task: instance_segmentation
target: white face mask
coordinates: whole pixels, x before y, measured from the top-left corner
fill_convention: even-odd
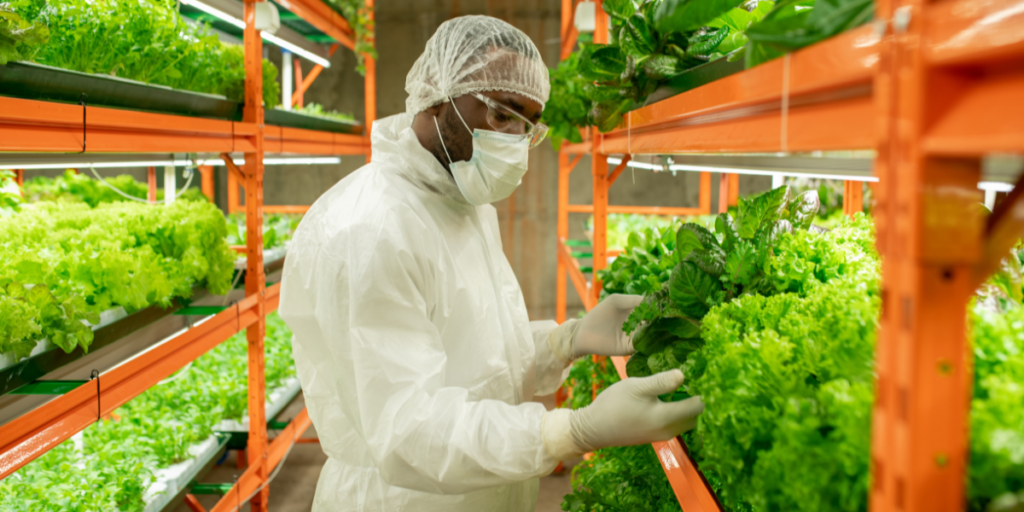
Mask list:
[[[508,134],[485,130],[472,130],[473,142],[473,155],[469,161],[452,162],[445,145],[435,116],[434,120],[454,178],[462,194],[469,203],[477,206],[492,203],[509,197],[519,184],[527,171],[528,163],[529,140],[522,135]],[[456,112],[468,130],[469,128],[456,108]],[[451,108],[455,108],[453,100]]]

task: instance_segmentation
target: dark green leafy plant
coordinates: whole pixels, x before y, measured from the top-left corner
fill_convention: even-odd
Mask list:
[[[784,0],[777,3],[766,0],[647,0],[607,0],[602,6],[612,19],[611,40],[609,45],[581,44],[575,55],[579,59],[560,66],[551,74],[552,94],[547,106],[544,121],[551,127],[552,140],[556,147],[565,139],[576,141],[575,129],[579,127],[595,126],[605,133],[619,126],[625,113],[642,105],[657,89],[671,83],[674,77],[698,65],[722,58],[733,60],[743,57],[748,68],[835,35],[869,21],[873,15],[873,0]],[[583,115],[578,107],[580,100],[587,104],[587,116]]]
[[[572,469],[573,493],[565,496],[561,506],[563,511],[576,512],[630,512],[634,511],[677,512],[680,507],[660,465],[656,454],[650,445],[632,446],[600,449],[593,453],[593,457],[580,463]]]
[[[8,61],[31,60],[40,45],[45,44],[49,36],[49,32],[46,26],[38,22],[34,23],[25,20],[18,14],[10,3],[0,1],[0,65],[5,65]]]
[[[614,293],[643,294],[660,289],[662,283],[668,280],[669,273],[678,261],[672,256],[676,245],[675,231],[679,223],[671,223],[664,227],[651,226],[628,234],[625,247],[620,254],[607,269],[603,269],[597,273],[602,282],[602,296]]]
[[[542,115],[542,121],[550,127],[550,135],[552,144],[555,149],[559,149],[564,140],[574,143],[582,142],[582,138],[578,127],[587,126],[589,122],[589,114],[590,102],[584,93],[584,87],[588,86],[589,82],[581,77],[578,69],[579,53],[572,53],[569,57],[559,63],[557,67],[550,71],[551,94]]]
[[[353,29],[355,36],[355,46],[354,50],[357,60],[357,71],[361,74],[365,74],[365,56],[369,55],[374,59],[378,58],[374,43],[375,35],[374,36],[375,25],[366,6],[365,0],[325,0],[325,3],[341,14]]]
[[[650,94],[680,73],[721,56],[718,47],[729,38],[735,26],[761,17],[768,10],[761,8],[748,12],[738,8],[739,0],[687,1],[663,0],[646,0],[638,4],[631,0],[611,0],[603,3],[603,7],[612,19],[611,44],[603,45],[581,43],[581,48],[551,73],[552,94],[545,108],[544,120],[551,128],[553,145],[560,145],[562,140],[579,141],[577,128],[593,125],[606,133],[621,124],[623,114],[643,103]],[[731,24],[718,19],[735,9],[745,12],[745,17],[733,16]]]
[[[741,199],[736,220],[726,213],[715,219],[717,235],[698,223],[683,224],[676,233],[675,249],[656,263],[659,269],[668,264],[674,264],[666,280],[664,271],[655,277],[635,280],[647,287],[644,300],[632,313],[623,328],[627,332],[636,331],[634,345],[640,356],[647,358],[647,368],[637,361],[626,368],[639,376],[681,367],[690,353],[700,348],[699,327],[704,316],[713,308],[741,295],[778,293],[791,283],[776,276],[775,246],[780,234],[808,228],[818,207],[817,194],[812,191],[793,198],[788,187],[781,187],[749,199]]]
[[[870,21],[874,13],[874,0],[780,0],[764,18],[747,29],[745,34],[751,42],[746,48],[745,58],[747,67],[752,67],[785,54],[818,42]]]

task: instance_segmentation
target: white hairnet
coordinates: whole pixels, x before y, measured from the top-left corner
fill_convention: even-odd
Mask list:
[[[542,104],[548,99],[550,87],[547,69],[538,50],[526,34],[504,21],[486,16],[464,16],[443,22],[427,43],[424,52],[415,63],[407,76],[406,90],[409,95],[406,103],[407,113],[414,114],[453,98],[474,92],[500,90],[521,94]]]

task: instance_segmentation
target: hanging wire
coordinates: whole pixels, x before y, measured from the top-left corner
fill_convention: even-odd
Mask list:
[[[157,202],[132,196],[124,192],[112,185],[99,175],[91,165],[89,169],[96,179],[115,192],[125,198],[130,200],[150,204],[157,204]],[[186,181],[182,188],[176,192],[175,197],[179,197],[185,191],[189,188],[195,173],[194,169],[198,169],[198,161],[193,157],[191,160],[192,164],[191,166],[186,165],[183,173],[186,177]]]

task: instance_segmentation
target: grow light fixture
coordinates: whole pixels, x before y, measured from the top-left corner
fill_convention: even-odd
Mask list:
[[[3,168],[13,168],[29,170],[42,169],[95,168],[95,169],[114,168],[159,167],[173,166],[184,167],[192,165],[194,161],[184,160],[161,160],[114,162],[79,162],[57,163],[23,164],[9,165],[5,163]],[[281,158],[263,158],[264,165],[329,165],[340,164],[340,157],[285,157]],[[208,159],[194,162],[199,165],[223,166],[225,162],[219,159]],[[244,165],[244,158],[233,158],[235,165]]]
[[[635,161],[627,161],[627,166],[640,169],[659,171],[715,172],[720,173],[753,175],[777,177],[798,177],[869,182],[877,182],[878,178],[873,176],[829,174],[796,172],[772,171],[748,168],[683,164],[675,164],[661,165]],[[621,158],[608,157],[607,162],[613,165],[621,164]]]
[[[286,41],[272,34],[265,32],[261,32],[261,37],[265,40],[280,47],[288,50],[326,68],[330,68],[330,62],[324,58]],[[189,5],[201,11],[217,18],[243,30],[245,29],[245,22],[220,10],[205,4],[197,0],[180,0],[184,4]]]

